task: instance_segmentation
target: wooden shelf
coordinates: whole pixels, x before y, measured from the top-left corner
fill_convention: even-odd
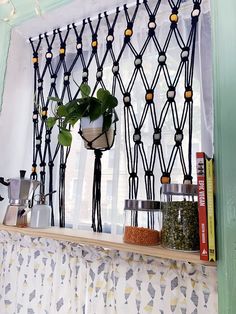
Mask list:
[[[137,253],[161,258],[177,260],[186,261],[197,264],[203,264],[209,266],[216,266],[216,263],[210,262],[201,261],[199,257],[199,253],[189,253],[185,252],[168,250],[164,248],[159,245],[155,246],[143,246],[128,244],[123,242],[123,237],[120,235],[114,235],[103,233],[97,233],[89,231],[78,230],[66,228],[62,228],[54,227],[46,229],[42,229],[22,228],[14,227],[10,226],[0,225],[0,230],[4,230],[10,232],[14,232],[35,237],[40,237],[49,238],[61,241],[67,241],[80,244],[86,245],[99,246],[105,248],[113,249],[123,251]]]

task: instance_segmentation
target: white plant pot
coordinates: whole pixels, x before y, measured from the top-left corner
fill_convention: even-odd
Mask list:
[[[108,131],[107,131],[103,134],[102,130],[103,122],[103,117],[99,117],[99,118],[91,122],[89,118],[86,117],[81,119],[81,127],[83,135],[84,140],[85,138],[84,144],[85,148],[91,148],[88,144],[88,142],[92,142],[92,148],[97,149],[105,149],[111,146],[113,142],[114,136],[114,127],[112,124],[111,126]]]

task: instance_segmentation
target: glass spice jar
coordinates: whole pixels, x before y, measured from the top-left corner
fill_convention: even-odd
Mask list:
[[[125,215],[124,228],[124,242],[133,244],[142,245],[157,245],[160,241],[161,219],[160,202],[156,201],[146,200],[131,200],[127,199],[125,202],[124,211]]]
[[[163,184],[161,188],[161,208],[163,216],[163,221],[161,238],[161,242],[163,246],[170,249],[188,251],[199,251],[199,236],[198,213],[197,190],[197,185],[185,184]]]

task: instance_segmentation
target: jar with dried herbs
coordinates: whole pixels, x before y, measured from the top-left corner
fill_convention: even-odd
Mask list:
[[[161,189],[161,206],[163,217],[163,222],[161,238],[161,242],[164,247],[171,249],[187,251],[199,251],[199,236],[198,213],[197,192],[197,186],[188,184],[164,184]]]

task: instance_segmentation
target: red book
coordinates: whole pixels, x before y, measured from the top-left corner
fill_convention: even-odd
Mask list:
[[[208,239],[207,218],[207,213],[206,180],[206,174],[205,153],[201,152],[197,152],[196,154],[197,174],[198,196],[198,205],[199,223],[199,227],[200,249],[200,259],[203,260],[208,261],[209,257],[208,252]]]

